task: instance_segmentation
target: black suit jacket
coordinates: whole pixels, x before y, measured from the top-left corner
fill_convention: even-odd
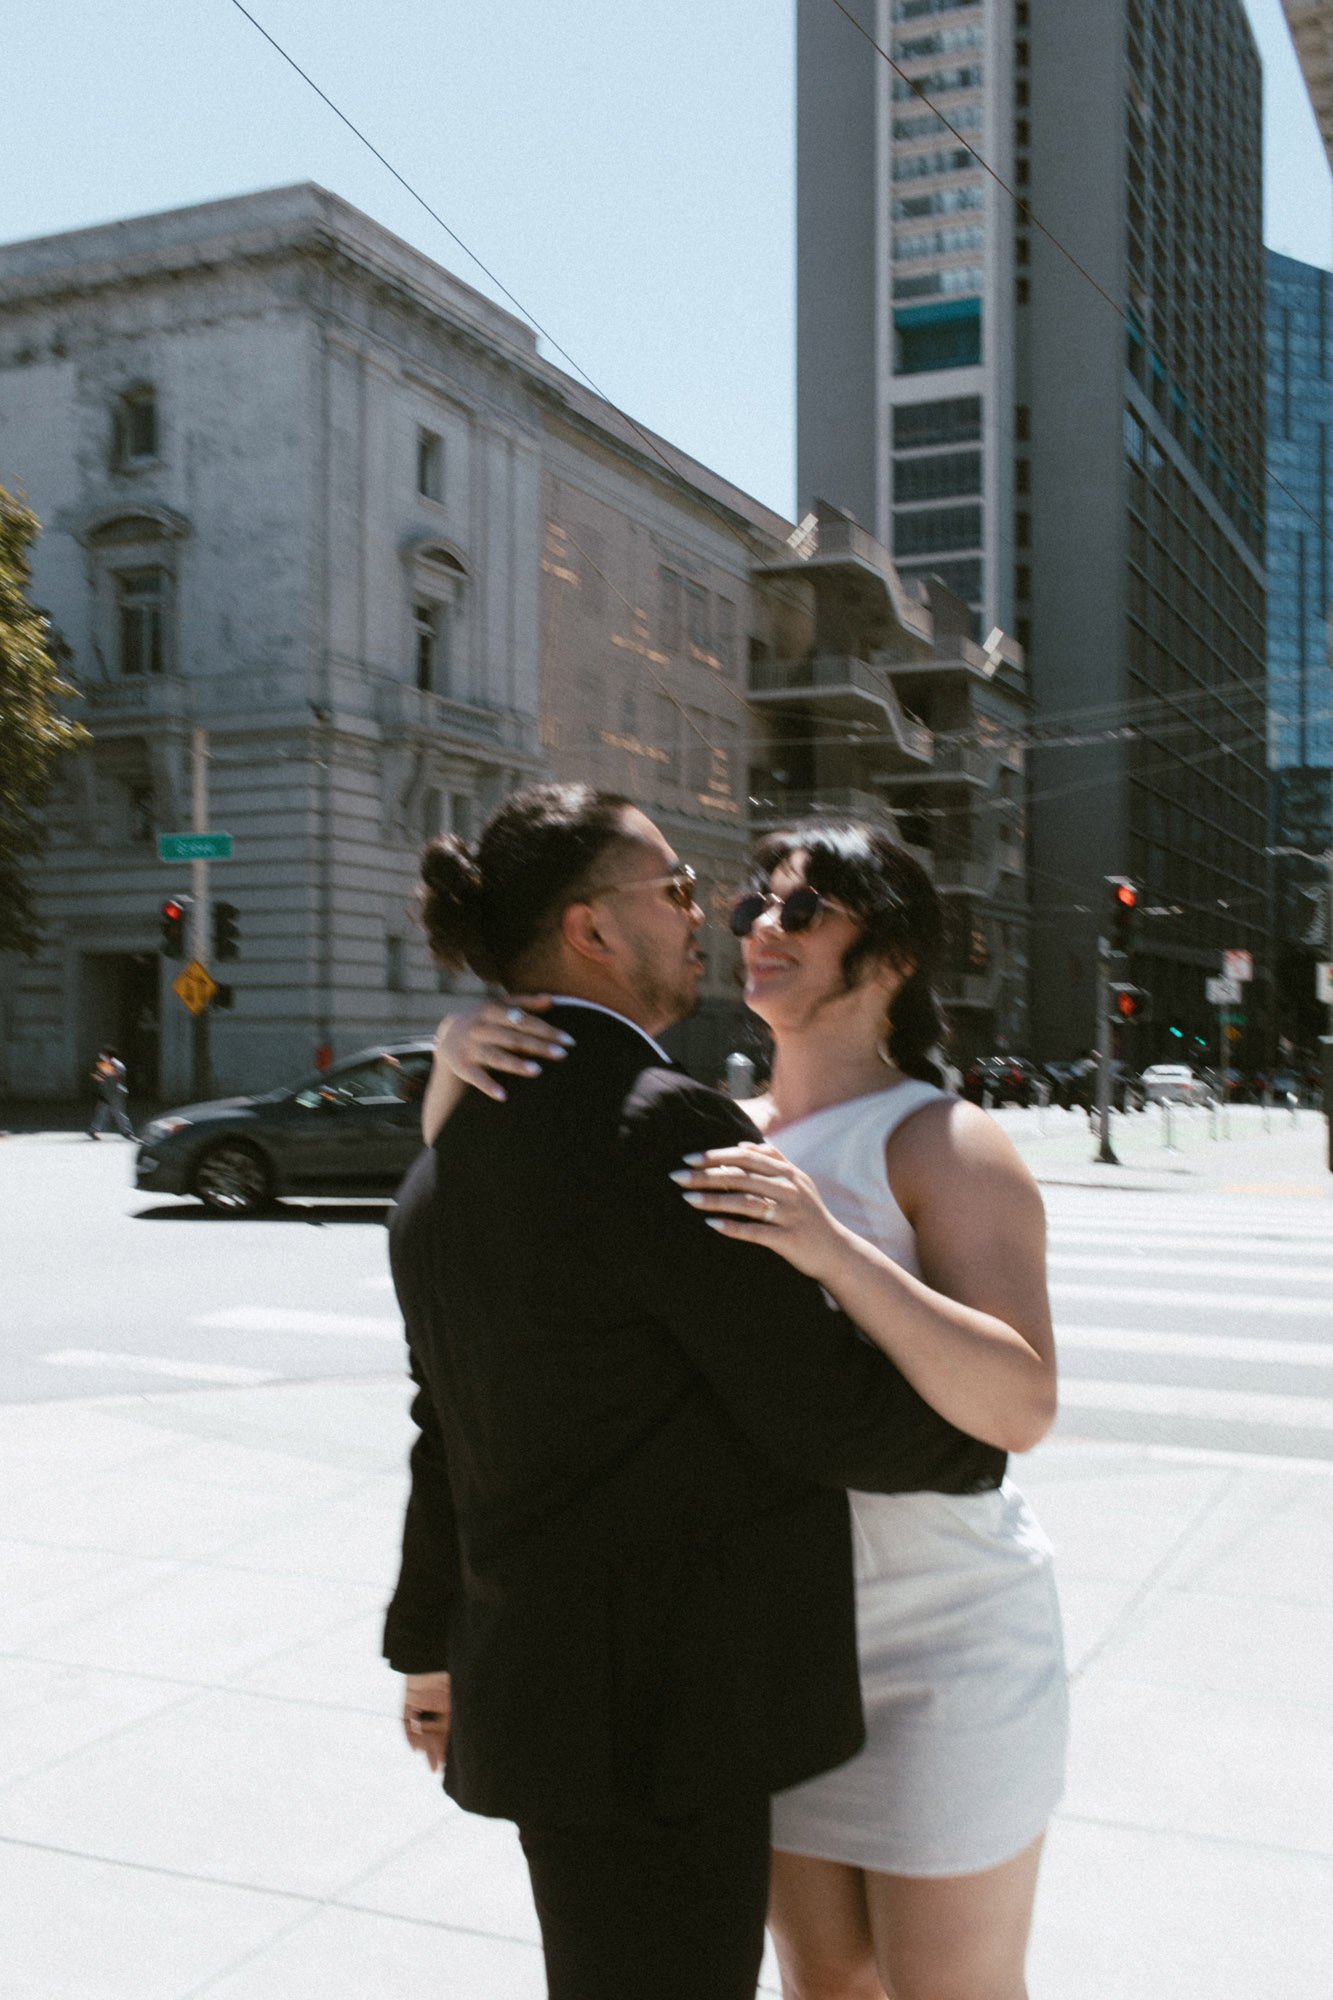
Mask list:
[[[846,1489],[972,1491],[999,1483],[1005,1458],[947,1424],[809,1281],[768,1250],[728,1241],[709,1229],[667,1177],[686,1153],[758,1135],[729,1100],[658,1064],[646,1041],[626,1024],[583,1008],[551,1012],[578,1040],[570,1055],[529,1083],[510,1083],[506,1105],[470,1094],[408,1176],[391,1229],[391,1256],[418,1391],[401,1575],[386,1619],[385,1654],[400,1672],[450,1670],[455,1704],[446,1786],[465,1808],[518,1820],[588,1822],[624,1807],[672,1816],[757,1790],[776,1791],[847,1759],[862,1743]]]

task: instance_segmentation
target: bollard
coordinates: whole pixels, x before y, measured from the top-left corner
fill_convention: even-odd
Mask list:
[[[1052,1093],[1050,1083],[1042,1082],[1037,1087],[1038,1131],[1040,1136],[1044,1136],[1046,1131],[1046,1112],[1051,1100]]]
[[[1169,1097],[1164,1097],[1161,1102],[1164,1124],[1164,1147],[1168,1150],[1178,1150],[1175,1145],[1173,1133],[1172,1103]]]

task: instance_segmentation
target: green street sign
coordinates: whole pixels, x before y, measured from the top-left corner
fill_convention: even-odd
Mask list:
[[[233,843],[230,833],[193,833],[159,834],[157,843],[159,860],[164,862],[220,861],[232,859]]]

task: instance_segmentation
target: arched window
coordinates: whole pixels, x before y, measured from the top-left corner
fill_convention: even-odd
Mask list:
[[[469,572],[461,556],[450,547],[433,539],[415,541],[404,551],[408,562],[411,588],[410,667],[412,681],[421,692],[466,700],[469,695],[466,612]]]
[[[84,520],[78,536],[89,556],[89,578],[94,602],[93,645],[103,674],[136,678],[177,673],[177,585],[180,542],[189,534],[189,523],[169,508],[154,505],[133,508],[101,508]]]

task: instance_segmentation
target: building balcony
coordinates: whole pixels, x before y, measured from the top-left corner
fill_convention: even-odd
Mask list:
[[[374,715],[386,736],[449,739],[471,746],[515,751],[531,755],[536,721],[510,711],[460,701],[417,688],[409,683],[385,679],[374,688]]]
[[[80,683],[84,703],[75,705],[70,712],[77,718],[82,710],[96,720],[96,733],[101,736],[132,733],[159,723],[185,725],[194,717],[197,700],[194,683],[175,675],[147,675]]]
[[[832,787],[816,790],[795,790],[775,787],[766,798],[753,803],[749,819],[756,832],[784,827],[800,820],[825,816],[852,818],[894,830],[897,818],[881,794],[855,788]]]
[[[996,755],[969,744],[945,743],[937,746],[929,769],[902,774],[913,779],[955,784],[962,783],[989,789],[993,783],[996,767]]]
[[[986,897],[993,893],[998,875],[997,863],[945,856],[936,858],[934,874],[937,887],[946,892],[963,892]]]
[[[930,611],[919,597],[904,585],[889,551],[861,526],[835,509],[819,504],[789,541],[789,555],[757,564],[754,575],[780,579],[796,576],[815,580],[830,572],[861,601],[880,626],[887,626],[900,640],[908,659],[929,651],[934,629]]]
[[[1001,981],[1001,976],[997,969],[983,974],[968,974],[955,979],[942,996],[943,1005],[947,1008],[993,1009],[998,999]]]
[[[906,714],[884,669],[873,668],[867,661],[840,654],[811,654],[800,660],[756,661],[749,668],[748,691],[750,700],[762,706],[798,706],[854,721],[887,721],[891,738],[903,755],[916,764],[931,765],[935,753],[933,732]]]

